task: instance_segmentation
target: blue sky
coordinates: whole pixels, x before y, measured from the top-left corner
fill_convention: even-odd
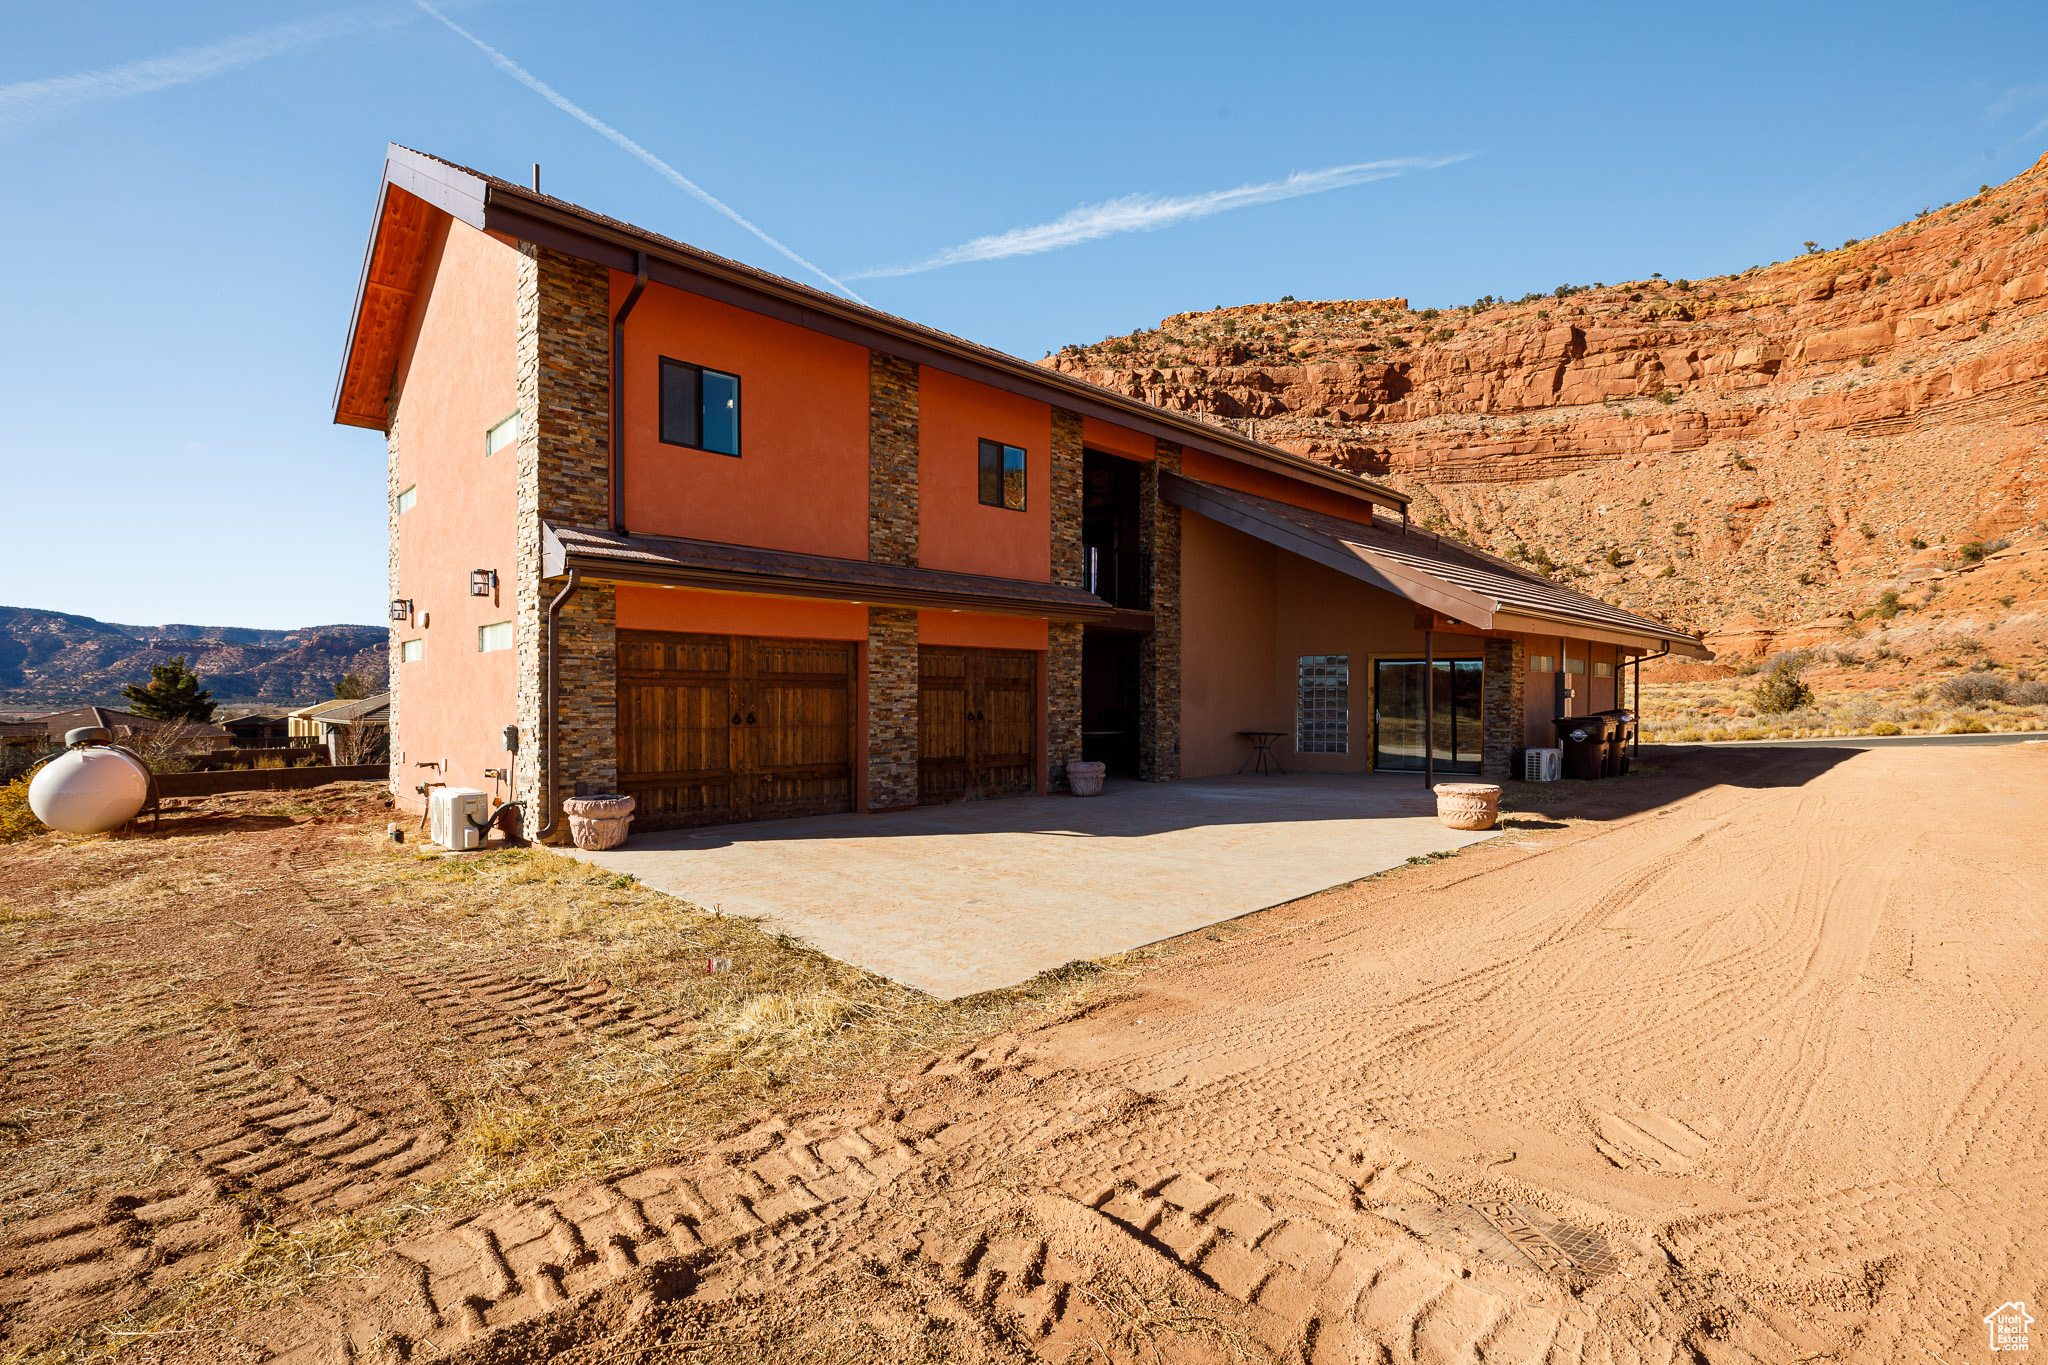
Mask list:
[[[2021,5],[1705,6],[767,6],[436,0],[443,14],[873,305],[1027,356],[1152,324],[1171,312],[1274,298],[1409,296],[1417,307],[1646,274],[1705,277],[1873,231],[2026,168],[2048,147],[2048,7]],[[279,627],[378,619],[385,595],[383,446],[376,434],[328,425],[329,400],[387,140],[520,179],[539,160],[548,191],[762,267],[804,276],[787,256],[528,87],[412,0],[327,5],[103,3],[11,9],[0,49],[0,321],[0,468],[12,508],[3,602],[124,620]]]

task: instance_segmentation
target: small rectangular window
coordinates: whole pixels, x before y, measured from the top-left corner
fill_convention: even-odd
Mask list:
[[[400,648],[400,662],[415,662],[422,659],[424,650],[424,639],[410,639],[402,642]]]
[[[1295,741],[1297,753],[1348,754],[1348,692],[1349,672],[1347,655],[1313,655],[1298,657],[1297,729]]]
[[[1593,665],[1593,677],[1612,677],[1613,665],[1605,661],[1595,661]]]
[[[1531,654],[1529,658],[1529,671],[1533,673],[1551,673],[1556,671],[1556,662],[1555,657],[1547,654]]]
[[[488,430],[486,440],[486,457],[494,455],[506,448],[516,444],[520,435],[520,415],[515,412]]]
[[[1564,660],[1563,671],[1568,674],[1583,675],[1586,671],[1586,660],[1582,658],[1576,659],[1568,657]]]
[[[508,621],[478,627],[478,652],[489,652],[511,648],[513,644],[513,624]]]
[[[979,443],[978,464],[978,501],[983,505],[1023,511],[1026,506],[1026,492],[1025,451],[1021,448],[982,438]]]
[[[738,376],[663,357],[660,363],[660,438],[662,442],[732,456],[740,455],[740,381]]]
[[[417,491],[416,485],[399,492],[395,501],[396,511],[400,514],[410,511],[416,503],[416,495]]]

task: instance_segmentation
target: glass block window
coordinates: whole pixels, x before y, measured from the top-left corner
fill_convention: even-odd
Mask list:
[[[417,488],[413,486],[401,491],[396,498],[396,511],[401,514],[411,510],[416,503]]]
[[[1564,662],[1564,672],[1568,674],[1582,675],[1586,673],[1586,659],[1575,659],[1567,657]]]
[[[1349,723],[1349,661],[1347,655],[1306,655],[1298,658],[1297,727],[1294,745],[1298,753],[1348,754]]]
[[[423,658],[424,648],[424,639],[413,639],[401,642],[400,655],[401,662],[416,662]]]
[[[489,652],[511,648],[514,642],[513,624],[508,621],[478,627],[478,652]]]
[[[1606,661],[1595,661],[1593,665],[1593,677],[1611,677],[1613,670],[1613,665]]]
[[[1531,654],[1528,659],[1529,671],[1533,673],[1552,673],[1556,671],[1556,656],[1545,654]]]
[[[488,430],[486,437],[486,456],[492,456],[517,443],[520,435],[520,416],[515,412]]]

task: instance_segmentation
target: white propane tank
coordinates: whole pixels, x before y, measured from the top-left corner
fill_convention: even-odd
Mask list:
[[[78,834],[97,834],[120,828],[140,813],[149,798],[150,778],[147,768],[128,752],[110,747],[88,746],[73,748],[46,763],[31,779],[27,801],[35,817],[51,829]]]

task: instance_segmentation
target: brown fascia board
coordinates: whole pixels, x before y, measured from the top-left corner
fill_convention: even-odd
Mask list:
[[[1213,496],[1198,482],[1166,473],[1159,478],[1161,496],[1169,502],[1407,600],[1429,607],[1465,624],[1484,629],[1492,628],[1498,603],[1491,598],[1377,556],[1366,556],[1345,543],[1318,534],[1290,520],[1266,515],[1257,508]]]
[[[385,185],[398,185],[473,227],[556,250],[630,274],[636,270],[635,252],[647,252],[651,280],[1034,399],[1048,402],[1162,439],[1332,489],[1370,504],[1403,510],[1411,499],[1396,490],[1352,476],[1284,450],[1233,437],[1230,433],[1025,361],[740,264],[393,143],[387,149]]]
[[[1100,599],[1056,601],[977,591],[971,587],[954,588],[837,580],[820,574],[781,573],[620,558],[564,545],[552,527],[543,526],[542,579],[559,578],[571,570],[598,581],[686,587],[747,594],[1028,617],[1034,619],[1085,623],[1105,621],[1119,614],[1111,604]]]
[[[1660,649],[1673,654],[1703,660],[1711,660],[1714,654],[1693,637],[1681,633],[1631,632],[1574,618],[1545,614],[1523,607],[1503,611],[1496,618],[1496,627],[1540,638],[1548,637],[1608,643],[1641,652]]]

